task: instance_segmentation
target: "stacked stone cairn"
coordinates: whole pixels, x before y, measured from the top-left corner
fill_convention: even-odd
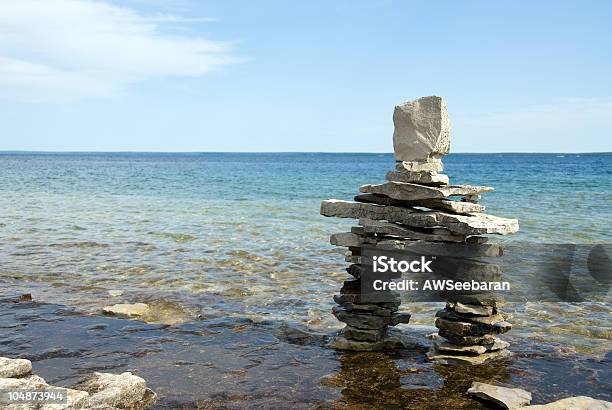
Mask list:
[[[331,235],[331,244],[349,248],[345,258],[350,264],[346,271],[354,278],[345,281],[338,295],[333,297],[338,306],[333,309],[334,316],[347,325],[331,343],[332,347],[344,350],[369,351],[403,347],[400,337],[388,327],[408,322],[411,315],[398,312],[401,301],[398,293],[388,292],[388,298],[376,303],[364,301],[361,294],[362,248],[366,246],[388,251],[406,250],[428,255],[461,256],[453,262],[446,264],[447,273],[458,280],[469,280],[473,278],[500,279],[501,271],[498,265],[483,263],[474,258],[482,256],[501,256],[502,250],[499,245],[487,243],[486,234],[510,234],[518,231],[518,221],[485,214],[484,207],[479,203],[480,195],[493,189],[485,186],[451,185],[448,176],[443,174],[442,158],[450,150],[450,125],[445,101],[441,97],[430,96],[396,106],[393,114],[394,130],[393,139],[396,167],[386,174],[386,183],[362,186],[354,201],[326,200],[321,203],[321,214],[325,216],[358,219],[359,223],[350,232]],[[509,330],[508,316],[497,309],[501,301],[493,295],[468,293],[448,295],[446,307],[437,313],[436,325],[439,337],[429,355],[431,360],[448,361],[455,358],[473,363],[487,360],[506,348],[508,344],[495,336]]]

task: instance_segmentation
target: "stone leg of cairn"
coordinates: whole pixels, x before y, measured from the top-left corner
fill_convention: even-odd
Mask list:
[[[428,357],[433,361],[454,362],[460,362],[472,364],[480,364],[493,358],[504,357],[509,353],[505,349],[510,345],[496,336],[510,330],[513,326],[507,321],[511,316],[500,311],[492,303],[482,302],[482,304],[466,304],[459,302],[448,302],[445,308],[437,312],[435,325],[439,330],[437,334],[447,340],[434,342],[434,349],[428,353]]]
[[[500,246],[487,243],[486,234],[509,234],[518,231],[518,221],[484,214],[485,207],[478,203],[481,194],[494,189],[486,186],[450,185],[448,176],[440,173],[443,169],[442,157],[450,151],[450,125],[444,100],[440,97],[424,97],[395,107],[393,117],[395,128],[393,139],[397,167],[386,174],[386,183],[362,186],[354,201],[328,200],[321,203],[321,214],[325,216],[358,219],[360,226],[352,227],[351,232],[332,235],[331,244],[349,248],[346,259],[351,264],[346,271],[355,278],[345,281],[340,293],[333,298],[339,306],[333,309],[333,315],[347,325],[330,345],[334,348],[352,350],[377,350],[402,347],[401,339],[388,333],[390,326],[408,322],[410,315],[398,313],[400,302],[398,295],[389,292],[389,299],[379,303],[364,303],[361,297],[362,247],[366,245],[385,250],[404,250],[429,255],[476,257],[501,256]],[[507,316],[497,310],[497,302],[468,297],[467,300],[449,302],[437,315],[436,325],[446,342],[436,342],[436,348],[429,355],[432,360],[445,360],[455,358],[472,363],[485,361],[494,356],[500,356],[508,344],[495,336],[510,329]],[[474,275],[493,275],[502,273],[484,264],[477,263],[467,267],[458,267],[450,274],[457,280],[468,280]]]
[[[334,348],[341,350],[368,351],[394,349],[405,347],[399,335],[393,335],[388,332],[388,327],[403,323],[409,323],[410,314],[397,312],[401,302],[398,294],[389,292],[378,298],[376,302],[362,300],[360,273],[363,269],[360,263],[354,263],[347,268],[347,272],[355,277],[355,279],[345,281],[338,295],[334,295],[334,300],[339,306],[333,308],[332,312],[337,319],[347,324],[330,344]],[[353,255],[358,251],[354,250],[350,253]]]

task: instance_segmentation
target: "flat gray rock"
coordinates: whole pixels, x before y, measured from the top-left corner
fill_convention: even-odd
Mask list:
[[[349,233],[338,233],[330,235],[330,244],[335,246],[350,247],[360,247],[364,242],[364,237],[351,232]]]
[[[360,192],[384,195],[394,199],[412,201],[427,199],[443,199],[452,196],[457,196],[476,195],[485,192],[493,191],[492,187],[483,186],[461,185],[451,185],[435,187],[416,184],[412,183],[394,182],[390,181],[382,184],[368,184],[360,187]]]
[[[341,306],[346,303],[363,304],[361,303],[368,304],[372,302],[368,301],[363,301],[361,293],[355,293],[353,294],[338,294],[333,296],[334,301]],[[401,303],[401,299],[396,295],[389,295],[389,298],[383,302],[376,302],[376,305],[383,307],[392,309],[397,310]]]
[[[451,303],[447,304],[447,308],[456,312],[460,314],[472,315],[477,316],[489,316],[493,314],[493,308],[489,306],[476,305],[468,304],[464,304],[460,302],[455,303]]]
[[[486,347],[479,345],[466,345],[468,346],[457,345],[447,342],[434,341],[434,346],[438,351],[443,352],[465,354],[469,354],[476,355],[485,353],[487,351]]]
[[[427,353],[426,355],[428,359],[434,362],[444,364],[478,365],[486,363],[490,361],[506,358],[513,354],[507,350],[503,350],[492,352],[488,352],[478,355],[460,355],[446,354],[435,350]]]
[[[416,239],[406,239],[378,236],[366,236],[351,232],[331,234],[330,243],[335,246],[354,248],[360,248],[367,245],[384,250],[398,250],[435,256],[448,256],[464,258],[473,257],[498,257],[503,255],[503,249],[501,245],[493,243],[477,244],[434,242]],[[501,275],[501,269],[498,265],[474,261],[470,262],[466,260],[461,262],[457,275],[466,275],[465,280],[487,280],[488,275]]]
[[[450,149],[450,123],[446,103],[442,97],[434,96],[428,96],[404,103],[395,107],[393,115],[394,129],[393,142],[396,161],[413,161],[426,162],[432,158],[438,158],[448,153]]]
[[[86,391],[90,394],[89,403],[90,406],[105,406],[123,408],[133,407],[144,398],[147,391],[146,383],[144,379],[134,375],[130,372],[126,372],[119,374],[102,373],[96,372],[93,376],[78,386],[79,389]]]
[[[485,346],[494,344],[498,340],[496,336],[490,334],[486,334],[482,336],[459,336],[455,334],[444,329],[441,329],[437,332],[440,336],[448,340],[450,343],[458,345],[481,345]]]
[[[485,207],[476,203],[461,201],[457,201],[439,198],[440,199],[404,200],[400,200],[377,194],[361,194],[354,197],[354,200],[358,202],[372,203],[382,205],[413,208],[414,207],[423,207],[438,210],[447,211],[453,213],[469,215],[471,214],[484,212]]]
[[[377,248],[388,250],[408,251],[425,255],[438,256],[445,256],[461,258],[480,257],[498,257],[503,255],[503,246],[493,243],[478,244],[456,243],[432,242],[421,240],[408,240],[383,238],[375,244]],[[487,274],[493,273],[498,275],[501,273],[501,269],[498,265],[474,261],[461,260],[456,262],[460,265],[457,274],[470,275],[475,278]],[[465,277],[469,280],[472,277]]]
[[[381,306],[374,304],[359,304],[348,302],[341,304],[341,305],[345,310],[357,313],[365,313],[377,316],[381,316],[390,317],[393,313],[397,311],[397,308],[389,308]]]
[[[436,210],[440,210],[460,214],[469,215],[477,213],[482,213],[485,211],[485,207],[476,203],[461,201],[456,201],[444,199],[432,199],[428,200],[415,201],[415,206],[425,207]]]
[[[444,174],[440,174],[435,171],[417,172],[413,172],[407,171],[403,172],[399,171],[389,171],[386,175],[386,179],[389,181],[430,185],[449,185],[449,177]]]
[[[459,315],[455,312],[443,309],[436,313],[436,317],[440,317],[447,320],[479,324],[490,325],[492,326],[498,323],[503,326],[506,319],[504,315],[498,313],[487,316],[471,316]]]
[[[486,214],[466,215],[458,215],[437,211],[420,211],[397,207],[337,200],[323,200],[320,211],[323,216],[358,219],[365,218],[375,220],[385,220],[389,222],[401,223],[408,226],[424,228],[444,227],[456,234],[465,235],[498,234],[504,235],[517,232],[519,228],[517,219],[501,218]]]
[[[467,322],[468,321],[462,322],[451,320],[438,316],[435,322],[435,326],[442,331],[444,331],[459,337],[474,336],[478,337],[490,334],[496,334],[505,333],[512,329],[512,325],[508,322],[503,321],[491,324]]]
[[[428,162],[401,161],[396,162],[396,170],[402,172],[443,172],[443,162],[439,159],[434,159],[430,158]]]
[[[532,396],[530,392],[517,388],[510,388],[498,386],[477,382],[473,382],[472,386],[467,391],[467,393],[480,399],[495,403],[505,409],[513,409],[526,406],[531,403]]]
[[[15,359],[0,357],[0,378],[22,377],[32,372],[32,364],[30,360],[24,359]]]
[[[389,320],[383,317],[366,314],[361,313],[357,313],[353,311],[348,311],[342,308],[334,307],[332,310],[333,315],[340,321],[354,328],[369,330],[377,330],[385,328],[389,324]]]
[[[339,350],[356,351],[377,351],[397,349],[401,349],[407,347],[404,341],[400,337],[393,335],[388,335],[376,342],[359,341],[348,339],[342,335],[338,335],[329,343],[329,347]]]
[[[132,304],[117,304],[110,306],[105,306],[103,309],[103,313],[111,315],[125,316],[130,317],[137,317],[145,315],[149,310],[149,305],[142,303],[136,303]]]
[[[612,410],[612,403],[607,401],[599,400],[585,396],[579,396],[575,397],[570,397],[546,404],[542,405],[525,406],[524,409],[537,410]]]
[[[483,345],[486,347],[487,351],[497,351],[505,349],[509,347],[510,343],[505,341],[498,338],[496,338],[494,342],[489,344]]]
[[[371,330],[362,329],[356,328],[349,326],[347,326],[341,330],[340,334],[346,338],[346,339],[353,340],[371,342],[376,342],[381,341],[385,334],[385,329]]]
[[[363,233],[387,235],[413,239],[440,242],[457,242],[459,243],[467,241],[465,236],[452,234],[449,230],[443,228],[435,229],[430,229],[426,231],[413,229],[393,223],[387,222],[377,221],[365,218],[360,218],[359,223],[363,229]]]

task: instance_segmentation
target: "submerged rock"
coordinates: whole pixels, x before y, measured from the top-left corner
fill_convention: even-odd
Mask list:
[[[126,372],[119,374],[102,373],[96,372],[92,377],[76,387],[89,393],[89,406],[92,408],[113,408],[135,408],[139,409],[146,408],[154,404],[156,397],[155,393],[146,387],[146,383],[144,379],[134,375],[130,372]]]
[[[375,351],[399,349],[407,347],[401,337],[394,335],[388,335],[379,341],[373,342],[355,340],[346,338],[342,335],[338,335],[330,342],[328,346],[337,350],[360,351]]]
[[[137,319],[149,323],[156,323],[168,325],[172,325],[182,323],[190,319],[191,315],[184,308],[174,302],[163,301],[154,301],[150,303],[118,304],[104,307],[102,312],[108,315],[114,315],[127,318]]]
[[[135,303],[133,304],[117,304],[110,306],[105,306],[102,311],[106,314],[124,316],[132,317],[135,316],[142,316],[149,312],[149,305],[142,303]]]
[[[32,372],[32,364],[30,360],[24,359],[13,359],[2,357],[0,357],[0,378],[22,377]]]
[[[604,400],[599,400],[585,396],[579,396],[575,397],[570,397],[546,404],[542,405],[536,405],[524,407],[524,409],[537,410],[608,410],[612,409],[612,403]]]
[[[531,393],[522,389],[497,386],[478,382],[473,382],[472,386],[467,391],[467,393],[478,398],[495,403],[505,409],[512,409],[528,405],[531,401],[532,397]]]

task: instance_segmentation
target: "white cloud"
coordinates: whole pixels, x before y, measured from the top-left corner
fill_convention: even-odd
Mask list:
[[[183,76],[190,77],[201,76],[218,67],[238,60],[231,55],[229,44],[185,34],[185,31],[171,30],[195,22],[206,22],[212,20],[205,18],[187,18],[166,14],[146,16],[130,9],[99,1],[75,0],[21,0],[0,2],[0,98],[6,99],[32,101],[70,101],[84,98],[116,96],[130,84],[157,77]]]

